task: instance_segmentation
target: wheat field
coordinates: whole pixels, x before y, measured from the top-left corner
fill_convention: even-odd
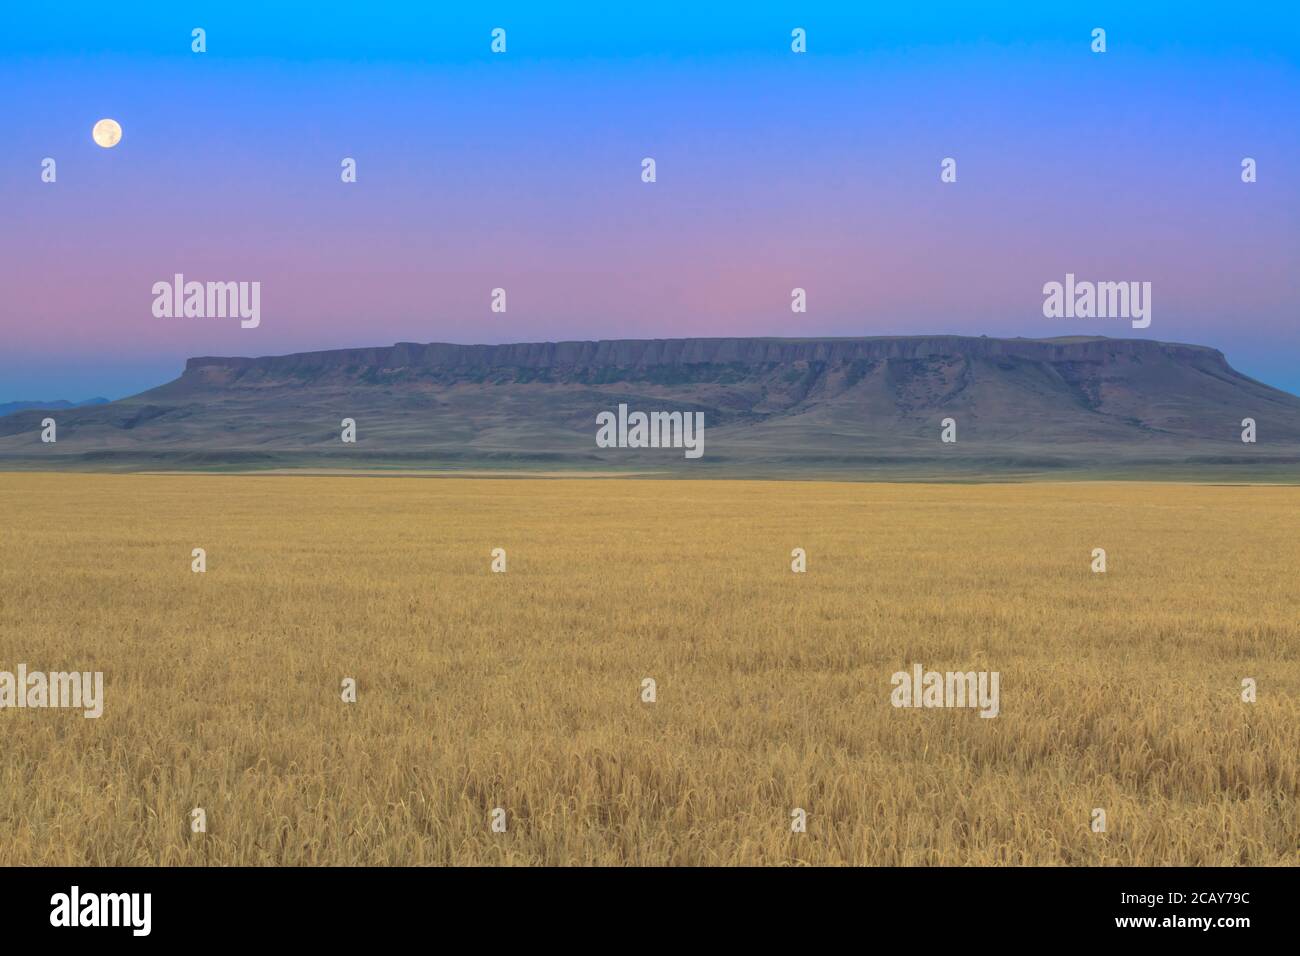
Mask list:
[[[588,479],[0,474],[0,669],[103,671],[104,713],[7,708],[0,712],[0,865],[1034,864],[1296,864],[1300,838],[1300,488],[1104,483],[944,485]],[[912,667],[1001,673],[1000,715],[986,720],[973,710],[892,707],[890,675]],[[807,573],[791,572],[791,549],[806,549]],[[192,549],[206,549],[207,572],[191,571]],[[493,548],[506,549],[507,572],[492,573]],[[1089,568],[1096,547],[1108,553],[1104,575]],[[1241,700],[1245,677],[1257,681],[1258,700]],[[792,832],[794,809],[806,810],[807,832]],[[203,808],[207,832],[192,832],[193,809]],[[343,679],[356,679],[356,702],[343,701]],[[642,701],[643,679],[655,680],[656,701]],[[1106,811],[1106,832],[1091,829],[1095,808]],[[504,809],[505,833],[492,830],[495,809]]]

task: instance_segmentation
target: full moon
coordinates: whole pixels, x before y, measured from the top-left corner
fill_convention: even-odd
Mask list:
[[[104,148],[110,148],[116,146],[122,137],[122,129],[118,122],[109,118],[105,118],[98,121],[93,127],[92,136],[96,144]]]

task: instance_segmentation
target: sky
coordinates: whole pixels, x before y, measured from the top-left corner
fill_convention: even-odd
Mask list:
[[[223,3],[17,3],[0,6],[0,401],[123,397],[175,378],[190,355],[255,355],[433,341],[468,343],[703,336],[842,336],[940,333],[1041,337],[1082,334],[1156,338],[1218,347],[1240,372],[1300,393],[1300,7],[1290,3],[673,3]],[[1151,326],[1135,330],[1127,320],[1045,318],[1043,286],[1070,273],[1082,280],[1151,282]],[[232,318],[155,317],[153,286],[179,273],[189,280],[260,282],[261,324],[248,329]],[[104,116],[122,124],[123,140],[110,150],[94,145],[90,129]],[[940,182],[940,162],[956,159],[957,181]],[[791,52],[792,29],[806,30],[807,53]],[[807,312],[790,311],[794,287],[806,289]],[[356,160],[357,182],[341,182],[342,159]],[[1241,182],[1244,157],[1256,160],[1257,182]],[[506,289],[506,312],[491,311],[492,289]],[[206,53],[191,51],[193,28],[206,30]],[[655,159],[656,182],[642,182],[643,158]],[[491,52],[496,27],[506,30],[506,53]],[[56,160],[56,182],[42,182],[43,159]],[[1091,51],[1096,27],[1106,30],[1106,53]]]

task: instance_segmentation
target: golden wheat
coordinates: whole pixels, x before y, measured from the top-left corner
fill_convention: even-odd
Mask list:
[[[1299,489],[1091,483],[974,486],[675,481],[17,474],[0,476],[0,668],[104,671],[106,707],[98,721],[67,710],[0,710],[0,864],[1295,864],[1300,835]],[[974,710],[901,710],[890,705],[890,675],[917,662],[934,669],[1000,671],[1001,716],[982,720]],[[792,548],[807,549],[808,573],[790,573]],[[490,551],[506,548],[508,573],[490,573]],[[1107,549],[1108,573],[1090,572],[1092,548]],[[190,572],[194,547],[207,549],[207,573]],[[790,832],[794,807],[808,811],[807,833]],[[1242,678],[1258,681],[1258,702],[1241,701]],[[1090,831],[1092,808],[1106,809],[1107,832]],[[343,678],[358,680],[357,703],[341,700]],[[657,681],[657,703],[640,701],[644,677]],[[194,807],[206,810],[207,833],[190,832]],[[506,833],[488,827],[495,807],[506,809]]]

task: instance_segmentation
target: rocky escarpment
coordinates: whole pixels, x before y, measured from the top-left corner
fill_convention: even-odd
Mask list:
[[[1267,466],[1271,476],[1300,462],[1300,399],[1242,375],[1216,350],[1193,345],[1094,337],[1034,340],[941,336],[822,339],[730,338],[596,341],[494,345],[412,344],[262,357],[192,358],[178,379],[125,401],[58,413],[58,445],[37,443],[41,413],[23,412],[0,419],[0,459],[47,462],[65,460],[213,467],[264,464],[354,467],[371,462],[428,467],[545,462],[548,467],[680,469],[685,463],[657,449],[605,448],[594,441],[597,416],[618,407],[703,415],[706,452],[688,465],[697,473],[867,475],[891,467],[938,475],[1081,469],[1195,468],[1209,462],[1237,467],[1248,477]],[[346,418],[356,421],[357,442],[342,443],[339,424]],[[1242,421],[1256,421],[1258,442],[1242,443]],[[956,443],[940,441],[941,424],[955,422]]]
[[[1108,338],[1016,339],[952,336],[909,336],[807,339],[755,338],[713,338],[585,341],[491,345],[473,345],[400,343],[391,347],[321,351],[258,358],[202,357],[189,359],[185,370],[188,375],[219,370],[245,376],[251,373],[267,377],[333,370],[386,369],[447,370],[620,368],[625,369],[703,365],[756,367],[808,363],[838,364],[890,360],[921,360],[947,356],[990,359],[1015,358],[1036,362],[1106,362],[1120,357],[1155,358],[1214,366],[1232,372],[1221,352],[1200,346]]]

